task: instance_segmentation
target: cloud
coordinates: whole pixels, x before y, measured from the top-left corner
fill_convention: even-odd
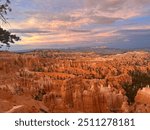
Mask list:
[[[127,49],[131,48],[129,49],[133,48],[131,49],[136,48],[136,49],[139,48],[149,48],[150,46],[149,42],[150,40],[150,29],[128,29],[124,30],[120,30],[116,32],[116,33],[120,34],[116,37],[112,37],[111,42],[110,40],[109,44],[107,40],[107,46],[111,47],[120,48],[129,48]]]
[[[139,9],[146,5],[150,4],[150,1],[148,0],[84,0],[85,6],[87,6],[87,8],[94,8],[92,7],[96,8],[95,7],[100,10],[102,11],[111,12],[113,13],[120,10],[125,9],[129,9],[127,8],[134,9]]]
[[[74,21],[68,21],[54,20],[49,23],[50,30],[51,29],[68,29],[82,26],[83,25],[89,24],[93,22],[93,20],[89,18],[81,18],[81,19]]]
[[[150,4],[150,1],[148,0],[102,0],[104,1],[100,0],[84,0],[85,6],[88,10],[92,10],[90,11],[95,14],[96,13],[100,15],[105,16],[105,15],[107,16],[123,18],[125,19],[141,15],[143,14],[143,12],[149,11],[148,8],[150,7],[145,7]]]
[[[50,31],[43,30],[39,30],[39,28],[28,28],[24,29],[10,29],[10,32],[15,33],[25,34],[32,33],[37,33],[35,34],[39,33],[37,34],[44,33],[50,33]]]
[[[125,2],[125,0],[102,0],[104,1],[100,0],[84,0],[85,4],[85,6],[90,7],[88,8],[92,7],[96,7],[100,9],[100,10],[107,11],[115,11],[119,9],[120,9],[121,5],[123,5]]]
[[[39,19],[33,18],[35,17],[30,17],[30,18],[19,21],[15,22],[17,21],[12,21],[11,24],[11,28],[17,29],[21,29],[26,30],[24,29],[30,30],[28,29],[32,30],[30,29],[35,29],[35,28],[39,30],[48,29],[48,25],[47,21]]]
[[[146,18],[143,20],[144,16],[149,16],[150,12],[150,0],[62,0],[44,0],[46,1],[38,0],[32,0],[28,1],[20,0],[15,1],[14,0],[13,5],[14,9],[12,15],[16,18],[11,20],[10,19],[11,27],[7,27],[13,32],[21,35],[22,41],[18,44],[27,44],[41,46],[39,45],[47,44],[51,45],[58,44],[67,45],[71,44],[80,45],[83,43],[90,44],[96,44],[94,43],[102,44],[113,43],[113,45],[123,45],[121,44],[127,45],[131,41],[135,43],[138,38],[144,39],[142,37],[150,39],[147,37],[149,33],[146,30],[150,28],[150,22],[148,22],[150,19]],[[140,30],[139,32],[134,31],[136,30]],[[143,41],[148,42],[148,39]]]

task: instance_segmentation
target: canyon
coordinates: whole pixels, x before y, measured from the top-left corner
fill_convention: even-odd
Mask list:
[[[69,52],[57,50],[37,50],[29,52],[19,53],[4,51],[0,51],[0,113],[10,112],[19,113],[23,113],[27,112],[32,113],[63,113],[117,113],[124,112],[122,113],[135,112],[150,112],[150,53],[145,51],[132,51],[119,54],[103,55],[99,53],[91,52]]]

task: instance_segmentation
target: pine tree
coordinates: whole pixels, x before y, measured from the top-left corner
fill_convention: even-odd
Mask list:
[[[0,49],[3,45],[7,45],[5,46],[10,47],[10,43],[11,44],[15,43],[15,41],[19,41],[21,39],[19,37],[14,34],[10,34],[12,33],[10,32],[9,31],[4,29],[0,26],[0,41],[1,45],[0,43]],[[2,21],[2,22],[7,24],[8,23],[5,17],[5,15],[9,14],[7,13],[11,11],[12,11],[10,7],[10,2],[11,4],[10,0],[5,0],[7,1],[3,2],[0,0],[0,21]]]

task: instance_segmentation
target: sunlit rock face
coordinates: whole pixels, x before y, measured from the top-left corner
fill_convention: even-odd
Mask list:
[[[150,88],[148,87],[146,88],[144,88],[138,91],[136,97],[135,98],[135,102],[134,106],[135,112],[145,112],[143,113],[148,112],[150,112]]]
[[[94,53],[71,52],[51,51],[36,51],[32,52],[19,54],[7,52],[0,52],[0,112],[93,112],[97,113],[110,112],[150,112],[149,106],[150,102],[149,89],[150,79],[149,81],[150,65],[150,54],[147,52],[130,52],[122,54],[112,55],[101,55]],[[143,85],[148,87],[142,89],[138,89]],[[129,98],[135,99],[134,102],[129,102],[133,100]],[[135,97],[131,95],[133,93]]]
[[[123,95],[116,90],[108,87],[104,87],[102,84],[101,86],[93,82],[89,84],[83,82],[85,81],[78,79],[71,79],[71,80],[67,82],[65,87],[64,88],[64,101],[70,111],[75,112],[114,112],[121,111],[121,107],[123,102],[125,99]],[[73,81],[75,82],[72,82]]]

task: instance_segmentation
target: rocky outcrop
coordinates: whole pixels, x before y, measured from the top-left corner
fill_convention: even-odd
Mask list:
[[[133,106],[133,111],[136,112],[141,112],[145,113],[148,112],[149,114],[150,110],[150,88],[148,87],[149,88],[144,88],[138,91],[136,96],[135,99],[135,104]]]
[[[52,51],[35,51],[33,52],[20,54],[5,52],[0,52],[0,112],[98,112],[96,113],[105,112],[149,112],[149,106],[150,102],[148,93],[149,87],[138,91],[141,86],[142,85],[150,85],[150,60],[150,54],[147,52],[130,52],[122,54],[116,55],[109,55],[101,56],[97,54],[93,53],[70,52]],[[132,91],[137,90],[138,92],[134,102],[132,104],[129,99],[132,94],[137,94],[132,92]],[[136,82],[138,84],[132,84]],[[130,90],[132,90],[130,94],[129,92]],[[132,76],[137,76],[137,78]]]

